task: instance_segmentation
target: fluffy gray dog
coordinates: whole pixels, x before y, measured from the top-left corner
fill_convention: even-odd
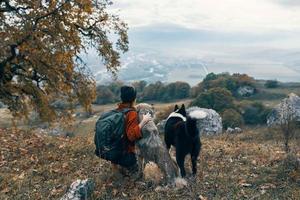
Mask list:
[[[164,143],[159,136],[158,129],[152,119],[142,129],[143,138],[137,142],[137,146],[139,150],[138,156],[139,158],[139,165],[142,167],[139,169],[143,170],[144,164],[151,161],[157,164],[157,165],[164,174],[165,182],[169,183],[174,181],[178,174],[178,168],[174,162],[171,158],[167,149]],[[143,114],[150,113],[154,119],[155,114],[154,109],[151,105],[143,103],[136,105],[140,120]],[[141,157],[144,160],[141,163]]]

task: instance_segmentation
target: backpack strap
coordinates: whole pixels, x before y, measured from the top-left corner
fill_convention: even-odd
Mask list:
[[[121,109],[121,112],[124,114],[126,114],[131,111],[136,111],[132,108],[125,108]]]

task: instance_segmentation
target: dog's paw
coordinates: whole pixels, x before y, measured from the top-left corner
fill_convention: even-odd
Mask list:
[[[175,181],[175,186],[177,189],[181,189],[187,186],[188,185],[187,181],[183,178],[176,178]]]

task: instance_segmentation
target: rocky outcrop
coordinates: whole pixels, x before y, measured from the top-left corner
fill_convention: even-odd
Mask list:
[[[238,95],[244,97],[252,96],[255,92],[255,88],[250,86],[242,86],[238,88],[237,91]]]
[[[277,125],[284,123],[289,120],[295,120],[300,121],[300,97],[293,93],[289,94],[288,98],[283,99],[276,107],[272,110],[267,119],[267,122],[268,126]]]
[[[199,110],[204,112],[207,114],[205,118],[198,121],[200,132],[200,134],[207,135],[214,135],[221,134],[222,132],[222,119],[220,115],[214,110],[213,109],[209,109],[197,107],[191,107],[187,109],[187,114],[191,113],[192,111]]]
[[[68,191],[60,200],[85,200],[90,199],[91,196],[93,192],[95,184],[94,184],[93,180],[89,179],[84,179],[86,180],[77,180],[71,184],[71,185]]]

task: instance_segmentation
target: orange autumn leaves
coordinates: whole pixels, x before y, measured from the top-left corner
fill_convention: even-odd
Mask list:
[[[102,59],[108,70],[114,73],[118,70],[120,53],[127,51],[128,47],[127,25],[116,16],[107,12],[107,7],[112,3],[105,0],[101,1],[91,0],[64,0],[38,1],[22,0],[15,2],[9,1],[0,5],[0,34],[1,38],[0,49],[0,100],[7,105],[15,116],[28,116],[31,110],[37,111],[43,121],[50,121],[56,119],[59,115],[51,105],[53,101],[61,98],[65,99],[74,105],[80,103],[89,112],[91,112],[91,104],[95,98],[95,91],[96,83],[89,69],[81,58],[82,53],[87,51],[90,48],[94,48]],[[117,37],[117,41],[110,41],[108,35],[114,33]]]

